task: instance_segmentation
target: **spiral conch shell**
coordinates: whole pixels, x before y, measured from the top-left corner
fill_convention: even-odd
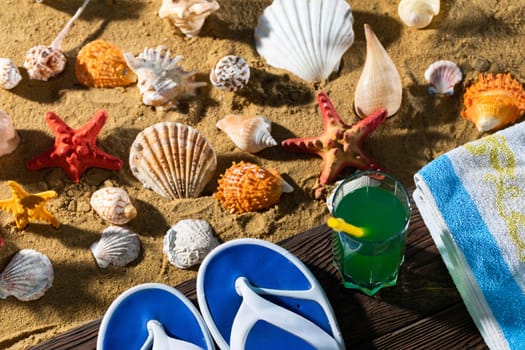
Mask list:
[[[480,132],[484,132],[498,129],[516,122],[521,115],[525,112],[525,92],[520,82],[516,80],[509,74],[497,74],[487,73],[486,75],[480,74],[477,82],[469,86],[466,90],[463,97],[464,101],[464,108],[461,113],[462,117],[474,123]]]
[[[0,87],[7,89],[11,89],[18,85],[22,78],[20,73],[17,67],[11,59],[7,58],[0,58]]]
[[[419,29],[426,27],[430,24],[434,16],[438,15],[440,10],[440,0],[401,0],[398,6],[398,13],[401,19],[407,26],[412,27]]]
[[[207,0],[163,0],[159,13],[159,18],[166,18],[184,34],[188,37],[193,37],[199,34],[206,19],[209,15],[220,8],[219,3],[215,1],[208,2]]]
[[[17,148],[19,144],[20,139],[19,135],[13,125],[11,118],[4,112],[0,110],[0,157],[13,152]]]
[[[402,85],[400,76],[393,62],[373,31],[369,25],[365,23],[364,27],[367,51],[364,67],[356,87],[354,98],[354,104],[355,110],[359,117],[363,118],[382,108],[386,108],[389,116],[394,115],[400,107],[402,98]]]
[[[242,213],[256,211],[266,209],[278,203],[283,192],[289,193],[294,189],[285,181],[282,178],[276,170],[262,168],[255,164],[242,162],[236,163],[234,162],[232,166],[228,168],[218,181],[218,186],[217,191],[214,195],[222,204],[222,205],[232,213]]]
[[[112,224],[119,225],[123,225],[136,217],[137,211],[130,199],[127,193],[124,189],[115,187],[105,187],[94,192],[91,197],[90,204],[92,207],[103,219]]]
[[[256,153],[268,147],[277,145],[276,141],[271,134],[271,122],[265,118],[261,116],[235,115],[231,114],[218,121],[216,126],[223,131],[230,137],[237,147],[244,151],[251,153]]]

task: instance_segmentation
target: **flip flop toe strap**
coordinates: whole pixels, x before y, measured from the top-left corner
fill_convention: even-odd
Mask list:
[[[155,320],[151,320],[147,322],[148,336],[145,342],[140,350],[203,350],[202,348],[189,342],[173,338],[168,336],[165,331],[161,323]]]

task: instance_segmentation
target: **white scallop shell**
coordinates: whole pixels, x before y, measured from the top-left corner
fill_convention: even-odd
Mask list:
[[[4,270],[0,275],[0,298],[5,299],[11,295],[22,301],[36,300],[43,296],[47,290],[51,287],[54,279],[54,273],[52,264],[47,256],[31,249],[22,249],[14,255]]]
[[[271,121],[261,116],[234,115],[232,114],[226,116],[217,122],[216,126],[227,134],[235,144],[239,148],[244,151],[252,153],[256,153],[266,148],[277,145],[276,141],[271,134]]]
[[[219,244],[213,233],[213,229],[209,223],[203,220],[186,219],[180,221],[169,229],[164,237],[163,246],[163,251],[166,255],[169,261],[175,266],[182,269],[189,268],[200,263],[209,252]]]
[[[18,68],[11,59],[7,58],[0,58],[0,87],[7,89],[11,89],[18,85],[22,78]]]
[[[182,33],[189,37],[197,36],[200,32],[206,18],[212,13],[220,8],[220,7],[217,1],[208,2],[207,0],[163,0],[159,13],[159,18],[166,18],[175,26],[180,29]]]
[[[130,53],[124,53],[124,57],[128,65],[137,76],[138,80],[137,85],[142,96],[142,100],[144,104],[169,109],[176,105],[178,99],[195,96],[197,88],[207,84],[203,82],[195,82],[191,79],[195,72],[186,72],[176,64],[184,57],[180,56],[170,57],[170,51],[163,46],[159,46],[156,48],[145,48],[143,52],[136,57]]]
[[[213,85],[220,89],[235,92],[247,85],[250,77],[250,68],[246,62],[242,57],[231,55],[227,55],[220,59],[217,63],[214,69],[211,70],[210,75],[210,80]]]
[[[4,112],[0,110],[0,157],[13,152],[17,148],[19,144],[20,139],[19,135],[13,125],[11,118]]]
[[[287,70],[307,81],[319,81],[327,79],[332,72],[338,70],[341,58],[354,41],[353,20],[351,9],[347,1],[341,0],[274,0],[272,4],[265,9],[255,29],[255,41],[257,52],[264,57],[269,65]]]
[[[431,64],[424,73],[424,78],[430,85],[428,89],[429,93],[437,94],[450,95],[454,95],[454,86],[462,80],[463,76],[459,67],[453,62],[446,60],[440,60]]]
[[[418,29],[424,28],[430,24],[434,16],[439,14],[440,8],[440,0],[401,0],[398,6],[398,13],[401,19],[406,25],[410,27],[414,27]]]
[[[183,124],[172,122],[161,122],[148,127],[138,134],[131,147],[129,161],[132,173],[144,186],[169,199],[198,197],[208,183],[214,175],[217,165],[217,159],[216,154],[210,143],[195,129]]]
[[[128,228],[117,226],[110,226],[102,232],[100,240],[92,244],[90,248],[99,267],[106,268],[111,264],[119,267],[123,267],[135,260],[139,256],[140,250],[140,243],[139,236]]]
[[[115,187],[105,187],[94,192],[91,197],[90,204],[95,211],[105,220],[112,224],[121,225],[126,223],[136,217],[137,213],[136,209],[133,205],[127,193],[124,189]]]

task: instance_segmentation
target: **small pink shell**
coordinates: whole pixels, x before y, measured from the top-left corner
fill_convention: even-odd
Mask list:
[[[452,95],[454,94],[454,86],[461,81],[463,77],[460,68],[453,62],[445,60],[440,60],[431,64],[427,69],[424,74],[425,79],[430,85],[428,89],[429,93],[435,94]]]
[[[251,153],[256,153],[266,148],[277,145],[277,143],[271,134],[271,122],[265,118],[260,116],[235,115],[231,114],[218,121],[216,126],[227,134],[239,149]]]
[[[11,118],[4,112],[0,110],[0,157],[13,152],[17,148],[19,144],[20,138],[13,125]]]

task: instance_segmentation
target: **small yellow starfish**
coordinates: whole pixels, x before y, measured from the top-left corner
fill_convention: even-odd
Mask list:
[[[30,194],[23,189],[21,185],[14,181],[8,181],[7,183],[12,193],[13,197],[10,199],[0,200],[0,210],[4,210],[8,211],[14,215],[15,222],[18,229],[23,229],[32,221],[43,221],[49,223],[52,227],[56,228],[60,227],[60,223],[44,206],[48,200],[57,197],[57,193],[52,190],[34,194]]]

